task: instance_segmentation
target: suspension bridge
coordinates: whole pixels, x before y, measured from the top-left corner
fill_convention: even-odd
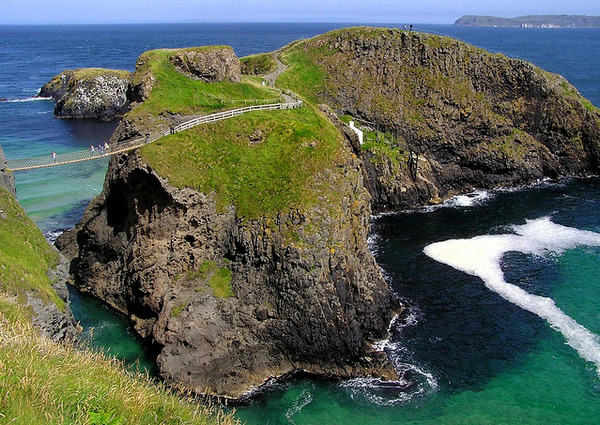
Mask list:
[[[155,141],[165,136],[187,130],[196,126],[235,117],[251,111],[286,109],[294,109],[302,106],[303,101],[283,93],[281,103],[256,105],[199,116],[172,127],[166,132],[125,140],[111,145],[102,149],[96,148],[64,153],[50,154],[43,157],[12,159],[7,159],[7,169],[14,172],[51,167],[99,159],[133,150]]]

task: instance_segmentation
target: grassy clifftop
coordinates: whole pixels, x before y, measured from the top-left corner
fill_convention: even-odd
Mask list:
[[[141,154],[148,164],[175,186],[193,188],[206,193],[214,192],[220,206],[234,205],[239,217],[253,218],[316,203],[319,199],[334,195],[318,177],[327,169],[333,170],[350,156],[342,147],[342,137],[328,119],[311,104],[309,107],[292,110],[252,112],[220,122],[205,125],[174,135],[166,137],[141,149]],[[177,72],[169,59],[174,50],[159,50],[144,53],[138,62],[138,74],[155,79],[154,87],[146,101],[134,109],[128,118],[136,114],[160,116],[170,113],[188,114],[195,113],[207,113],[244,106],[245,102],[279,99],[280,91],[265,87],[255,78],[243,75],[241,83],[222,82],[206,83],[189,78]]]
[[[0,423],[31,424],[146,424],[153,423],[176,424],[226,424],[235,423],[232,418],[202,404],[182,397],[142,376],[128,372],[116,361],[102,355],[54,342],[41,334],[31,323],[31,312],[24,305],[26,294],[33,293],[36,297],[64,308],[64,303],[57,295],[46,272],[58,263],[58,254],[51,248],[33,222],[27,217],[15,198],[0,187]]]
[[[365,124],[367,133],[377,129],[386,143],[373,150],[373,143],[362,145],[362,153],[376,162],[371,186],[376,208],[389,208],[390,204],[409,207],[475,187],[485,188],[526,183],[547,177],[588,175],[597,172],[600,154],[600,111],[586,99],[563,77],[545,71],[525,61],[491,53],[451,38],[397,29],[358,27],[337,30],[306,40],[297,41],[281,50],[280,59],[290,67],[279,77],[278,84],[299,93],[311,104],[326,103],[339,112]],[[406,150],[419,153],[420,162],[412,167],[412,176],[408,176],[409,160]]]
[[[130,114],[135,116],[148,114],[155,117],[166,113],[183,115],[200,114],[206,114],[232,108],[232,105],[244,105],[246,101],[255,100],[259,103],[266,103],[270,100],[275,100],[279,98],[280,92],[262,86],[250,77],[243,77],[240,83],[225,81],[208,83],[190,78],[178,72],[169,58],[176,52],[208,52],[224,46],[209,46],[204,47],[181,49],[163,49],[148,51],[140,56],[136,71],[133,76],[133,86],[141,85],[144,80],[151,79],[153,87],[147,99],[133,110]]]

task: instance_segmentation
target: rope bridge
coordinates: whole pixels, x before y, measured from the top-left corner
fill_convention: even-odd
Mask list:
[[[253,111],[283,109],[294,109],[302,106],[303,102],[286,95],[284,103],[256,105],[249,106],[242,108],[219,112],[195,118],[170,128],[167,132],[147,138],[143,137],[125,140],[121,142],[111,145],[108,149],[101,150],[96,147],[94,151],[88,150],[84,150],[67,153],[57,154],[55,159],[52,155],[41,157],[18,159],[8,159],[7,168],[11,171],[22,171],[76,163],[86,161],[99,159],[136,149],[146,144],[159,139],[164,136],[177,133],[199,125],[218,121],[241,115],[245,113]]]

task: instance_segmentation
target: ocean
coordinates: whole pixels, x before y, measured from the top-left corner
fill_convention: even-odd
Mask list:
[[[385,383],[371,379],[340,381],[302,377],[270,387],[249,404],[236,407],[237,417],[251,424],[600,424],[600,178],[540,182],[536,185],[508,191],[482,191],[452,199],[440,206],[373,217],[370,245],[392,288],[408,308],[390,324],[390,338],[378,344],[389,354],[402,379],[398,383]],[[336,24],[184,24],[180,25],[29,26],[0,26],[0,97],[9,100],[0,104],[0,142],[8,158],[41,156],[78,149],[108,139],[116,124],[54,119],[52,101],[33,99],[41,86],[65,68],[102,67],[133,70],[137,56],[147,49],[229,43],[239,56],[274,50],[290,42],[346,25]],[[596,105],[600,105],[600,29],[561,30],[452,27],[448,25],[414,25],[417,29],[453,36],[486,49],[531,61],[551,72],[562,74]],[[101,191],[108,161],[99,161],[15,174],[18,197],[28,214],[49,238],[74,225],[81,217],[88,202]],[[74,314],[85,328],[92,345],[125,360],[129,365],[154,372],[152,362],[124,319],[101,303],[72,291]]]

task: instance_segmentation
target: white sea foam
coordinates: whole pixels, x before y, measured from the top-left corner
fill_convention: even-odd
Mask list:
[[[512,227],[516,234],[478,236],[470,239],[458,239],[435,243],[425,247],[424,253],[433,259],[469,274],[480,277],[484,282],[487,288],[497,293],[510,302],[545,319],[552,328],[562,333],[569,345],[575,349],[582,358],[595,364],[600,375],[600,338],[588,330],[558,308],[551,298],[530,294],[517,286],[506,282],[500,264],[504,253],[513,251],[528,254],[543,255],[553,252],[559,253],[577,246],[600,246],[600,233],[580,230],[555,224],[547,217],[538,219],[527,221],[525,225],[516,225]]]
[[[313,400],[313,396],[309,390],[305,389],[297,398],[294,402],[292,406],[285,411],[285,416],[289,423],[295,424],[294,417],[295,416],[302,411],[303,408],[310,404]]]
[[[52,98],[50,97],[39,97],[35,96],[35,97],[22,98],[16,99],[11,99],[4,101],[7,103],[18,103],[36,101],[43,101],[52,100]]]
[[[387,406],[405,403],[416,397],[427,395],[437,390],[438,385],[432,374],[414,364],[395,362],[392,357],[392,361],[399,377],[397,380],[387,381],[376,378],[365,377],[347,380],[340,383],[340,387],[346,390],[352,399],[357,400],[361,399],[380,406]]]
[[[490,192],[481,190],[477,190],[467,194],[458,195],[451,198],[441,205],[447,206],[456,207],[468,207],[481,204],[489,200],[494,195]]]

